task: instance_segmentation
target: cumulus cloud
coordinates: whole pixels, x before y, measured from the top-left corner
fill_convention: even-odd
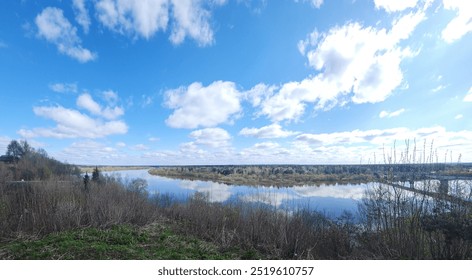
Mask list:
[[[313,103],[317,102],[317,108],[327,108],[336,102],[337,90],[335,84],[323,82],[322,75],[312,78],[305,79],[300,82],[290,82],[284,84],[276,90],[268,93],[260,103],[258,115],[262,115],[267,117],[274,122],[279,122],[285,120],[297,120],[305,113],[306,103]]]
[[[452,43],[457,40],[458,40],[468,33],[472,31],[472,6],[469,1],[457,0],[443,0],[444,9],[449,10],[455,10],[457,14],[448,24],[443,30],[441,34],[443,39],[448,43]]]
[[[314,31],[308,34],[304,40],[301,40],[299,41],[297,46],[299,51],[302,55],[305,55],[308,47],[312,47],[316,46],[320,37],[320,33],[315,29]]]
[[[261,83],[255,86],[249,90],[244,92],[243,95],[245,100],[249,101],[254,107],[260,106],[262,102],[263,101],[269,96],[273,95],[277,88],[276,86],[271,86]]]
[[[190,133],[189,137],[193,138],[194,140],[192,143],[196,145],[201,145],[213,148],[229,147],[230,143],[231,137],[229,133],[225,130],[220,128],[204,128],[206,129],[197,130]]]
[[[396,117],[405,112],[405,109],[403,108],[398,110],[397,110],[393,112],[389,112],[384,110],[379,115],[380,118],[389,118]]]
[[[412,8],[416,6],[418,0],[393,0],[395,1],[387,0],[374,0],[375,6],[378,9],[383,9],[389,13],[402,11],[408,8]]]
[[[76,21],[82,26],[84,33],[88,33],[91,22],[85,3],[88,0],[73,0],[73,5],[74,11],[76,15],[75,16]]]
[[[353,92],[352,101],[356,103],[373,103],[383,101],[402,83],[403,75],[399,65],[403,58],[413,55],[409,49],[401,49],[398,45],[400,41],[408,38],[419,23],[425,19],[423,11],[406,15],[394,22],[390,30],[378,29],[371,27],[363,27],[357,23],[351,23],[339,28],[332,29],[321,39],[316,48],[307,53],[309,64],[322,73],[324,82],[330,83],[334,82],[339,92],[344,93]]]
[[[102,110],[100,105],[94,101],[90,95],[91,94],[85,93],[81,95],[78,98],[76,103],[78,107],[83,108],[96,115],[100,115]]]
[[[180,164],[183,162],[187,164],[221,164],[228,163],[228,160],[234,160],[233,153],[234,149],[231,144],[231,135],[226,130],[219,128],[206,128],[204,129],[196,130],[190,133],[189,136],[193,141],[180,144],[178,153],[175,153],[172,160],[174,160]]]
[[[46,8],[36,17],[35,22],[38,29],[38,36],[46,40],[51,43],[55,44],[59,51],[59,52],[69,56],[83,63],[96,59],[97,55],[89,50],[82,47],[80,39],[77,34],[77,29],[65,18],[61,9],[49,7]]]
[[[234,119],[241,110],[240,100],[242,95],[236,88],[235,84],[231,82],[217,81],[204,88],[201,83],[194,83],[189,86],[167,91],[165,95],[165,105],[175,111],[166,119],[166,124],[171,127],[178,128],[188,128],[193,129],[199,127],[213,127],[222,123],[227,123]]]
[[[169,20],[168,5],[168,0],[148,0],[144,1],[134,0],[100,0],[96,2],[95,6],[98,18],[101,23],[108,28],[117,32],[125,34],[138,35],[148,39],[158,31],[166,29]]]
[[[183,42],[186,36],[188,36],[196,40],[201,45],[207,45],[212,43],[213,39],[213,31],[209,22],[210,16],[210,12],[202,7],[202,1],[198,0],[171,0],[173,7],[174,27],[171,34],[170,39],[174,44],[179,44]],[[215,4],[224,4],[224,1],[216,1]]]
[[[260,108],[259,115],[264,115],[274,122],[279,122],[285,120],[297,120],[304,114],[307,104],[314,104],[317,110],[328,110],[337,105],[343,105],[349,102],[359,103],[374,103],[381,102],[388,98],[403,82],[403,75],[400,65],[403,59],[416,55],[407,47],[403,48],[399,46],[400,42],[410,37],[417,25],[426,18],[423,11],[417,11],[403,16],[393,22],[390,30],[371,27],[364,27],[360,24],[355,22],[339,27],[335,27],[324,33],[320,33],[316,30],[298,44],[299,51],[307,57],[309,65],[318,71],[317,75],[305,79],[299,82],[292,82],[286,83],[260,97],[260,101],[252,104]]]
[[[113,107],[108,106],[104,108],[93,99],[90,94],[84,93],[79,96],[76,103],[79,108],[85,109],[94,115],[100,116],[110,120],[115,119],[123,115],[124,111],[122,107],[117,106]],[[110,96],[110,92],[105,92],[105,97],[109,99],[107,100],[114,101],[116,97],[117,99],[116,95]]]
[[[128,129],[127,125],[122,121],[111,121],[105,122],[98,119],[94,119],[76,110],[65,108],[61,106],[56,106],[52,107],[34,107],[33,110],[36,115],[56,122],[56,127],[50,128],[35,128],[31,130],[21,129],[17,133],[26,138],[42,137],[61,138],[100,138],[114,134],[125,134]]]
[[[125,122],[116,119],[124,114],[124,110],[120,107],[113,107],[106,106],[105,108],[93,99],[87,92],[79,96],[76,101],[77,107],[87,111],[96,117],[94,118],[75,109],[65,108],[61,106],[42,106],[32,108],[35,115],[55,121],[57,126],[50,128],[35,128],[30,130],[26,129],[22,129],[17,132],[21,135],[26,138],[42,137],[61,138],[99,138],[114,134],[124,134],[128,132],[128,127]]]
[[[213,30],[210,23],[211,17],[211,9],[215,6],[225,5],[227,1],[219,0],[148,0],[144,1],[136,0],[99,0],[95,5],[99,21],[106,27],[112,30],[120,33],[135,36],[139,36],[148,39],[159,31],[165,31],[170,24],[171,32],[170,39],[173,44],[180,44],[188,37],[192,38],[200,45],[210,45],[213,41]]]
[[[245,136],[249,136],[259,138],[283,138],[291,136],[297,134],[297,132],[283,130],[283,129],[280,124],[275,123],[270,125],[259,128],[244,128],[238,133],[241,135]]]

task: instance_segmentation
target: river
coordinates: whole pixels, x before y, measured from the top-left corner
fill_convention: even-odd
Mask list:
[[[196,181],[166,178],[149,174],[147,169],[143,170],[129,170],[109,172],[104,172],[105,175],[116,177],[120,177],[124,182],[137,178],[143,179],[147,181],[148,185],[147,189],[150,195],[157,194],[168,194],[179,200],[184,201],[198,192],[206,194],[211,202],[227,203],[240,202],[265,206],[284,211],[292,211],[304,209],[320,211],[333,218],[340,216],[344,211],[348,211],[356,216],[358,203],[363,197],[365,192],[373,183],[356,185],[346,184],[311,186],[279,187],[266,187],[262,186],[258,187],[235,185],[230,185],[206,181]]]

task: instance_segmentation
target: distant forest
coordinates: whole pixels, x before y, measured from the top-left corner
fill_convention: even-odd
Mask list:
[[[12,140],[8,146],[5,155],[0,156],[0,176],[2,181],[21,181],[46,180],[56,177],[68,178],[72,175],[80,176],[80,169],[74,165],[65,164],[49,156],[47,152],[43,149],[36,149],[30,146],[27,141],[22,141]]]

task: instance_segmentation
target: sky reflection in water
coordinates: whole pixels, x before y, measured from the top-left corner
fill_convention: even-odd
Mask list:
[[[338,216],[345,210],[355,213],[357,212],[357,204],[362,198],[369,184],[351,185],[334,185],[283,187],[258,187],[229,185],[213,182],[172,179],[156,176],[148,174],[147,170],[128,170],[116,172],[104,172],[108,175],[120,177],[126,181],[136,178],[141,178],[147,180],[149,194],[171,194],[178,199],[184,200],[191,196],[197,192],[201,192],[207,194],[210,201],[225,203],[239,201],[243,202],[260,204],[275,208],[279,210],[290,211],[301,209],[315,210],[323,212],[330,216],[334,217]]]

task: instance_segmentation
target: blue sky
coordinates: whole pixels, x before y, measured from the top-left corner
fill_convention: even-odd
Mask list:
[[[1,1],[0,9],[0,151],[4,151],[11,139],[25,139],[37,148],[43,148],[56,159],[78,164],[154,165],[291,163],[297,164],[472,161],[472,75],[470,69],[472,58],[472,2],[456,0],[341,0],[337,1],[297,0],[184,0],[104,0],[42,1]]]

